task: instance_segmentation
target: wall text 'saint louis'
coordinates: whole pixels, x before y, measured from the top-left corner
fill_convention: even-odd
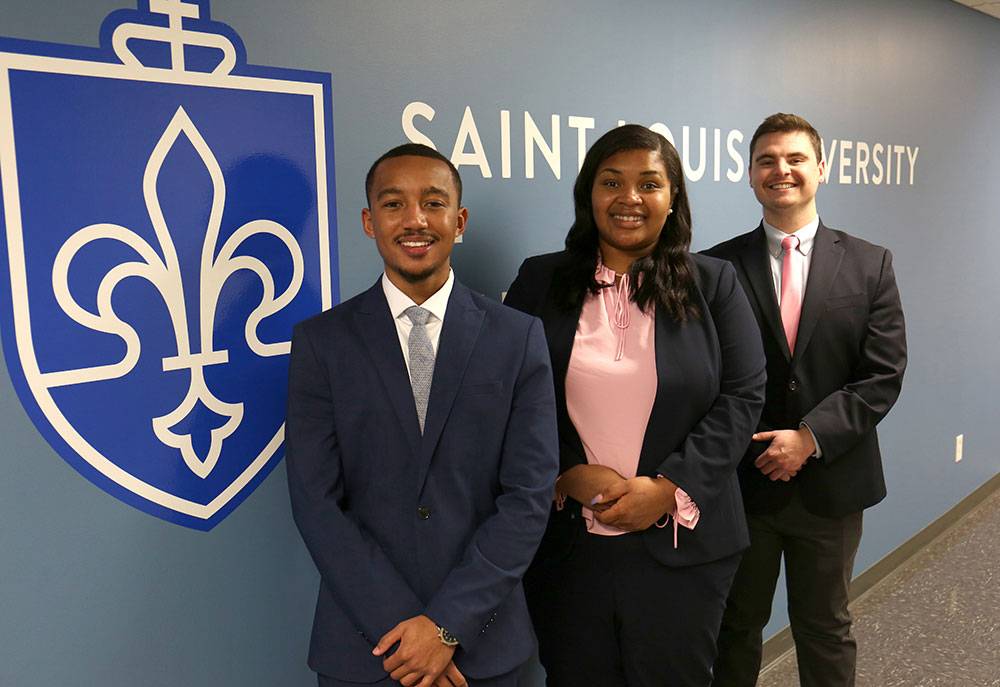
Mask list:
[[[551,114],[546,128],[544,118],[537,120],[526,110],[514,125],[511,111],[504,109],[489,117],[490,126],[497,125],[499,144],[488,148],[484,145],[479,125],[470,105],[466,107],[454,137],[436,134],[439,141],[452,143],[450,158],[457,168],[476,167],[485,179],[494,178],[498,168],[500,178],[509,179],[514,175],[515,151],[518,175],[529,180],[536,178],[536,156],[542,160],[538,168],[547,168],[556,180],[562,178],[564,164],[576,163],[572,174],[579,170],[589,144],[595,139],[596,119],[588,116]],[[833,139],[822,143],[827,166],[826,181],[844,185],[914,185],[919,146],[886,143]],[[740,129],[681,126],[679,140],[665,123],[655,122],[648,127],[663,135],[679,149],[687,180],[695,182],[706,179],[736,183],[745,179],[748,138]],[[425,102],[415,101],[404,106],[401,118],[402,131],[409,141],[439,148],[426,130],[436,116],[436,110]],[[625,124],[627,120],[618,120],[617,125]],[[564,147],[571,151],[564,155]]]

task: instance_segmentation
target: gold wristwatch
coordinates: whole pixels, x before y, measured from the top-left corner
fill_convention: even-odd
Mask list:
[[[442,626],[437,626],[438,637],[443,644],[450,647],[456,647],[459,643],[459,639]]]

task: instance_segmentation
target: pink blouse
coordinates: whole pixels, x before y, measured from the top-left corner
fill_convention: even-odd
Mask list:
[[[581,439],[588,463],[610,467],[627,479],[635,477],[644,436],[657,390],[654,315],[643,312],[629,297],[629,274],[623,274],[615,285],[616,274],[599,261],[596,276],[598,282],[611,285],[596,294],[586,294],[577,328],[565,383],[568,414]],[[678,488],[675,495],[675,507],[661,526],[672,516],[674,521],[674,544],[676,548],[678,524],[693,530],[700,516],[698,507],[682,489]],[[583,508],[588,531],[594,534],[612,536],[623,534],[623,530],[599,523],[588,508]]]

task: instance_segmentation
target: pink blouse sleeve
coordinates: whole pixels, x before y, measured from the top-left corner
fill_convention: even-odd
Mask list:
[[[678,527],[682,526],[690,530],[694,529],[698,522],[700,517],[700,511],[697,505],[683,489],[679,488],[675,492],[675,503],[673,512],[669,513],[662,521],[657,523],[657,527],[665,527],[668,523],[670,518],[673,518],[674,530],[674,549],[678,548]]]

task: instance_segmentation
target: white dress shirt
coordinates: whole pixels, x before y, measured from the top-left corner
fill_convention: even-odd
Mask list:
[[[780,307],[782,264],[783,250],[781,246],[782,240],[789,234],[771,225],[765,219],[762,223],[765,232],[772,276],[776,297]],[[798,262],[802,272],[801,284],[808,286],[808,278],[815,238],[819,224],[818,216],[810,222],[792,233],[799,239],[799,246],[795,249],[801,253],[802,257]],[[822,458],[822,451],[818,441],[812,429],[806,423],[802,422],[799,427],[806,427],[812,436],[816,448],[812,456],[818,458]]]
[[[409,362],[408,339],[413,326],[408,316],[403,313],[408,308],[417,304],[390,281],[387,275],[383,274],[382,287],[395,324],[403,357],[409,374]],[[450,270],[448,278],[441,288],[419,306],[431,313],[425,326],[428,337],[436,357],[445,314],[454,283],[454,272]]]
[[[766,220],[762,222],[767,241],[772,276],[776,296],[780,305],[783,248],[782,250],[781,243],[784,238],[790,235],[771,225]],[[792,233],[799,239],[798,250],[803,258],[798,262],[802,270],[801,284],[807,285],[813,246],[819,223],[818,216],[809,223]]]

